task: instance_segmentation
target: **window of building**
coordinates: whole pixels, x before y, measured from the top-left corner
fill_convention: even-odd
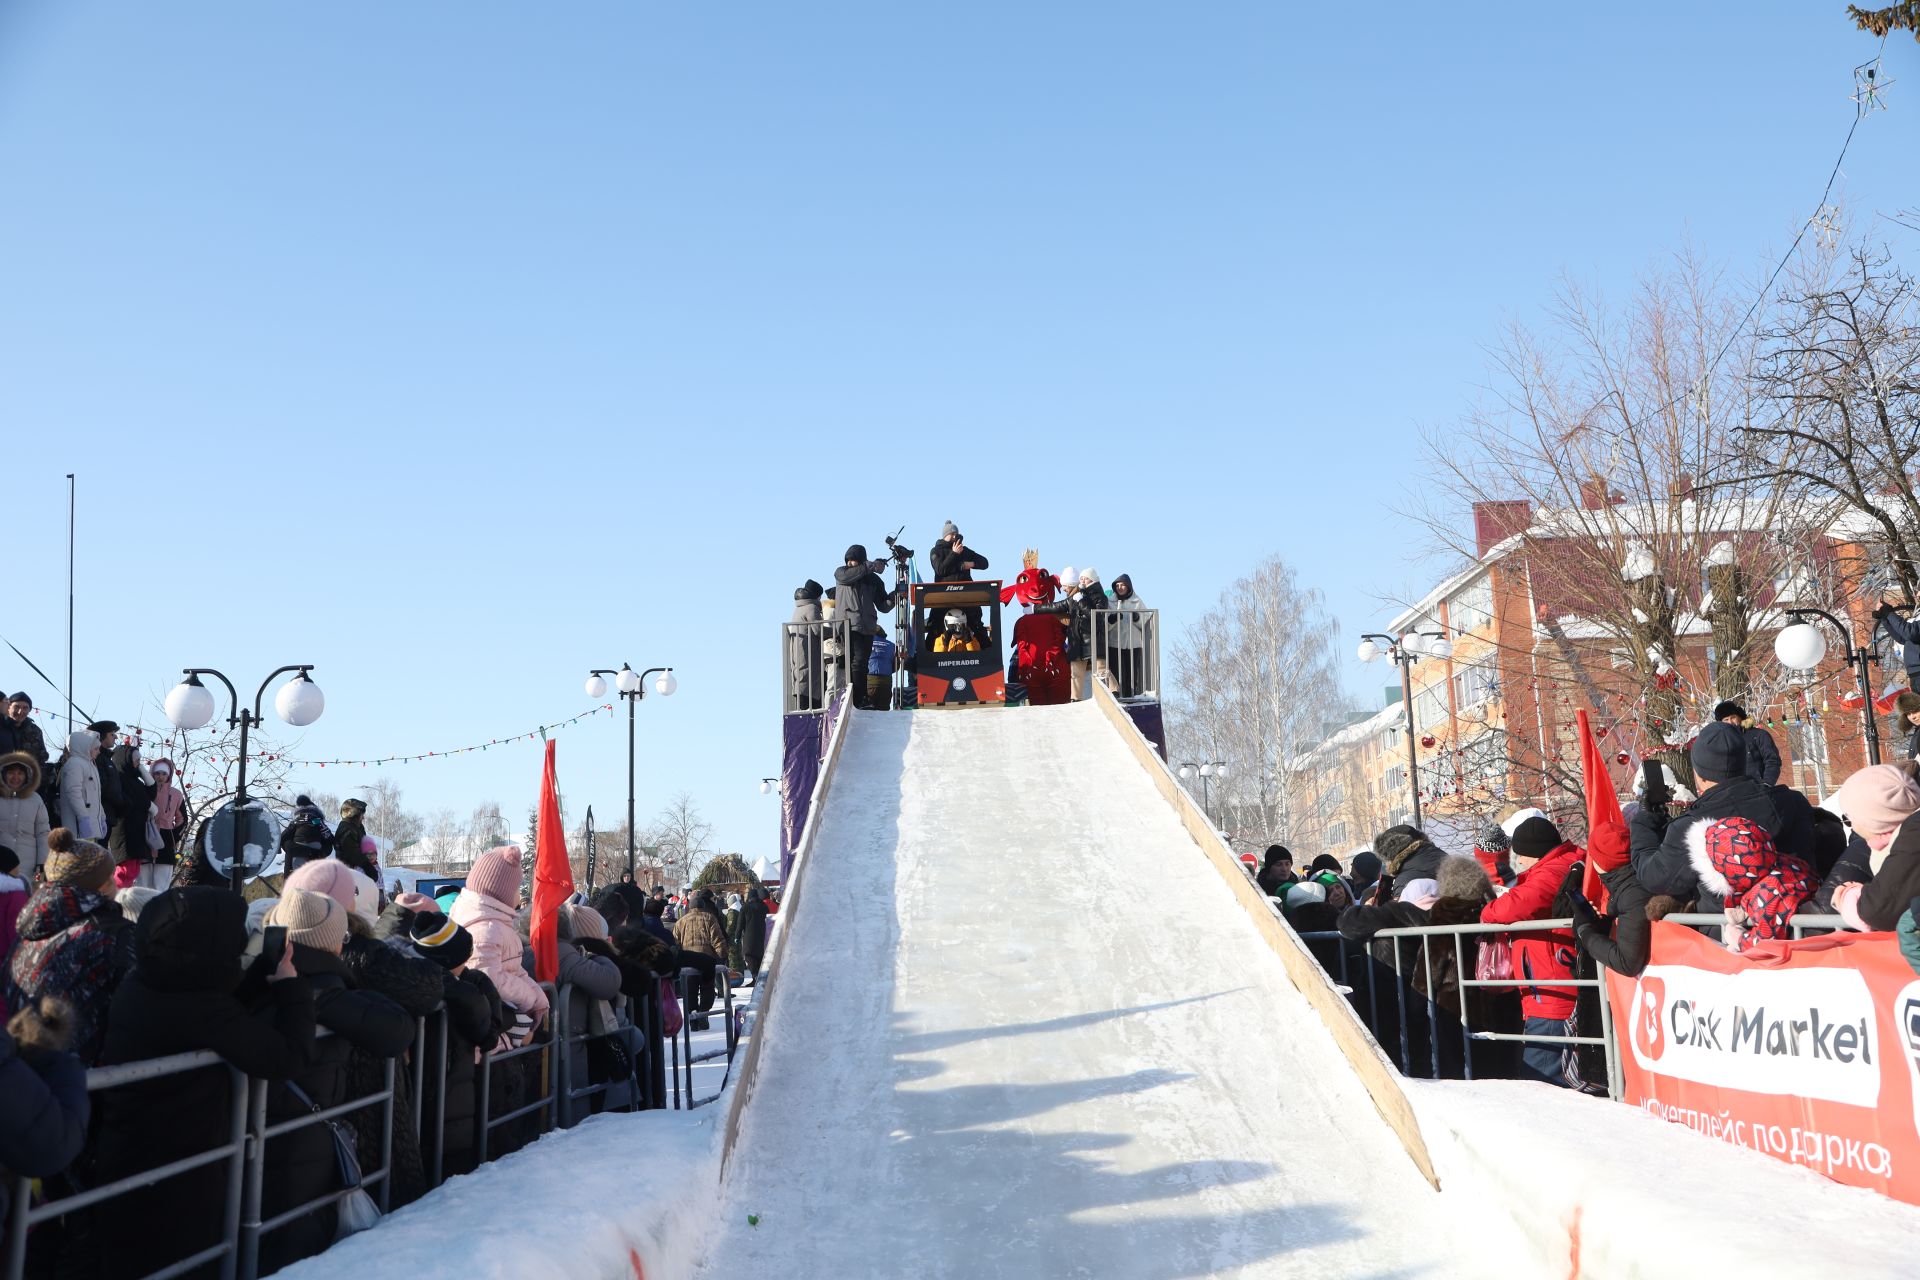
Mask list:
[[[1439,681],[1420,690],[1414,695],[1414,716],[1417,729],[1424,734],[1445,727],[1449,719],[1449,708],[1447,702],[1447,685],[1445,681]]]
[[[1327,837],[1328,842],[1336,847],[1344,845],[1347,841],[1347,824],[1344,820],[1333,824],[1328,828]]]
[[[1491,573],[1482,575],[1451,598],[1448,613],[1453,630],[1460,633],[1478,632],[1490,627],[1493,620],[1493,599],[1491,583]]]
[[[1383,776],[1382,785],[1383,790],[1389,795],[1405,791],[1407,783],[1406,767],[1402,765],[1388,769]]]
[[[1471,663],[1456,668],[1454,679],[1455,707],[1462,710],[1480,705],[1495,695],[1497,683],[1497,668],[1494,654],[1487,654]]]

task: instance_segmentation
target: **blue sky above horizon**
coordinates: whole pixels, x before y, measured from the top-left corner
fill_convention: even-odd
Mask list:
[[[64,665],[65,472],[80,473],[78,700],[124,720],[150,716],[181,666],[210,664],[251,682],[283,661],[314,661],[330,707],[297,754],[361,758],[486,741],[579,713],[587,667],[674,664],[681,692],[641,707],[641,812],[691,789],[730,850],[771,852],[775,804],[756,785],[779,765],[777,633],[795,585],[898,527],[922,551],[950,516],[1000,567],[1037,545],[1046,560],[1127,572],[1176,627],[1267,554],[1283,554],[1355,637],[1441,572],[1394,509],[1421,490],[1417,433],[1456,420],[1486,382],[1486,347],[1509,321],[1536,322],[1563,274],[1616,296],[1688,240],[1738,278],[1757,278],[1810,212],[1851,117],[1851,67],[1876,51],[1835,6],[1621,4],[1566,11],[1369,7],[1369,21],[1266,4],[979,4],[939,11],[874,4],[239,6],[196,0],[13,0],[0,13],[0,405],[13,556],[2,634],[52,670]],[[1857,228],[1892,233],[1875,215],[1912,206],[1920,47],[1888,43],[1889,109],[1862,125],[1838,188]],[[530,807],[540,770],[538,744],[393,769],[411,808]],[[570,819],[625,803],[624,727],[604,716],[560,738]],[[0,683],[52,697],[4,652]],[[1356,703],[1377,699],[1375,672],[1347,663]],[[366,772],[301,778],[336,794]]]

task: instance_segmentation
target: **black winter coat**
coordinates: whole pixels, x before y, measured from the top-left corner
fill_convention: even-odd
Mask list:
[[[972,581],[972,570],[989,568],[987,557],[970,547],[956,553],[951,543],[942,538],[934,544],[929,554],[936,582]]]
[[[741,908],[739,924],[739,946],[750,968],[758,968],[757,961],[764,957],[766,945],[768,912],[766,902],[761,899],[748,899]]]
[[[71,1053],[16,1045],[12,1036],[0,1031],[0,1166],[9,1172],[34,1177],[49,1177],[66,1169],[78,1157],[86,1138],[90,1109],[85,1066]],[[0,1221],[5,1219],[12,1182],[0,1182]]]
[[[448,974],[438,965],[417,955],[403,940],[398,946],[372,938],[349,936],[342,955],[355,987],[386,996],[404,1011],[411,1022],[430,1015],[441,1006]],[[391,1208],[413,1202],[428,1189],[421,1143],[415,1135],[416,1100],[412,1094],[413,1072],[401,1069],[395,1074],[396,1091],[391,1153],[394,1167]],[[363,1096],[384,1089],[386,1057],[356,1048],[349,1061],[348,1096]],[[378,1107],[356,1110],[343,1118],[355,1131],[359,1151],[377,1157],[384,1119]]]
[[[344,958],[300,944],[293,944],[294,966],[312,989],[316,1022],[332,1034],[318,1041],[313,1060],[291,1083],[307,1096],[304,1100],[284,1084],[269,1088],[268,1121],[275,1124],[339,1105],[349,1099],[350,1062],[356,1050],[385,1059],[396,1057],[413,1042],[413,1022],[398,1005],[378,993],[354,989]],[[263,1212],[269,1218],[343,1188],[330,1126],[316,1123],[269,1141],[263,1188]],[[286,1224],[262,1238],[260,1254],[263,1274],[323,1251],[334,1238],[337,1214],[331,1205]],[[358,1151],[363,1172],[378,1168],[382,1159],[377,1145]]]
[[[1645,912],[1651,895],[1640,882],[1629,864],[1615,869],[1600,874],[1609,896],[1609,915],[1602,918],[1602,927],[1583,922],[1576,922],[1575,933],[1580,946],[1600,965],[1628,977],[1637,977],[1645,968],[1649,960],[1651,923]]]
[[[103,1062],[120,1063],[209,1049],[245,1074],[277,1080],[290,1079],[312,1065],[315,1050],[313,989],[303,977],[267,983],[261,968],[243,977],[238,961],[247,941],[246,907],[239,895],[219,888],[170,889],[147,904],[136,927],[136,971],[120,984],[111,1003]],[[97,1101],[95,1179],[100,1184],[196,1154],[228,1139],[231,1114],[230,1073],[223,1067],[210,1067],[106,1090]],[[227,1173],[223,1162],[216,1161],[151,1187],[129,1193],[109,1206],[110,1230],[101,1230],[102,1274],[110,1280],[140,1276],[212,1245],[219,1239]],[[209,1264],[189,1274],[216,1275],[218,1264]]]
[[[1782,759],[1772,734],[1763,727],[1754,726],[1744,730],[1748,775],[1769,786],[1777,785],[1782,767]]]
[[[1899,828],[1878,873],[1872,872],[1866,843],[1856,838],[1813,900],[1824,910],[1830,910],[1834,888],[1850,880],[1866,884],[1855,904],[1863,923],[1875,931],[1893,931],[1915,896],[1920,895],[1920,815],[1916,815]]]
[[[1671,819],[1644,805],[1631,821],[1630,862],[1636,876],[1648,894],[1663,894],[1686,900],[1698,899],[1698,910],[1706,914],[1723,910],[1723,898],[1701,886],[1688,849],[1688,834],[1694,827],[1735,816],[1747,818],[1771,834],[1780,852],[1811,861],[1814,842],[1813,810],[1804,796],[1786,787],[1768,787],[1754,778],[1740,777],[1708,788],[1687,810]]]
[[[143,780],[132,748],[124,744],[115,748],[109,767],[101,768],[103,803],[111,823],[108,842],[109,851],[118,861],[150,860],[154,852],[145,837],[151,809],[156,793],[155,787]],[[118,813],[105,801],[108,773],[117,777],[120,807]]]
[[[512,1020],[491,981],[478,970],[469,969],[457,977],[448,973],[443,990],[446,1010],[447,1066],[444,1082],[430,1069],[426,1074],[424,1143],[430,1152],[432,1140],[432,1120],[442,1089],[445,1095],[442,1177],[472,1171],[475,1166],[479,1067],[476,1056],[490,1051]]]

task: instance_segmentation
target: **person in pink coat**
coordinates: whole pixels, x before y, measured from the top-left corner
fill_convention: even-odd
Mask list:
[[[487,975],[503,1000],[521,1014],[509,1036],[517,1044],[528,1043],[548,1013],[548,997],[524,965],[525,942],[514,921],[523,881],[522,851],[518,845],[504,845],[489,850],[476,860],[450,912],[451,921],[466,929],[474,941],[470,967]]]

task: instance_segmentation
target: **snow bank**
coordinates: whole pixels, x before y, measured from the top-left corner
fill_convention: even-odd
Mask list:
[[[405,1276],[413,1280],[663,1280],[691,1272],[701,1229],[709,1227],[719,1174],[721,1105],[690,1113],[663,1111],[595,1116],[439,1188],[375,1227],[336,1245],[325,1254],[276,1273],[287,1280],[366,1280],[370,1277]]]
[[[1915,1275],[1920,1207],[1906,1205],[1650,1117],[1636,1109],[1533,1082],[1408,1082],[1405,1088],[1419,1114],[1447,1202],[1468,1210],[1532,1256],[1540,1274],[1601,1280],[1693,1280],[1712,1275],[1847,1275],[1852,1280]]]

